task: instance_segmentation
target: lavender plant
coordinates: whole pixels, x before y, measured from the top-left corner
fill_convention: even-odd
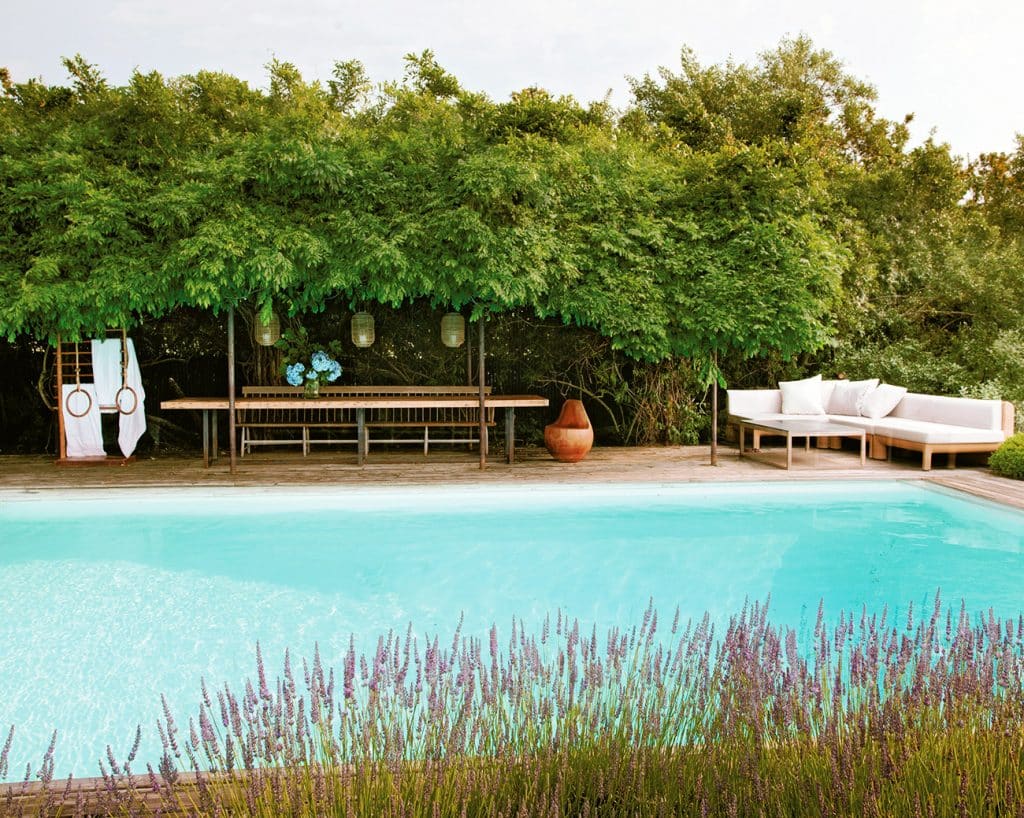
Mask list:
[[[842,615],[835,626],[825,624],[822,607],[805,645],[795,631],[770,624],[767,605],[748,604],[719,635],[709,618],[664,626],[652,605],[637,627],[599,635],[557,612],[536,634],[516,622],[503,641],[495,627],[484,641],[456,630],[450,642],[388,632],[368,655],[358,655],[353,641],[339,670],[324,667],[318,653],[296,668],[287,653],[281,675],[271,680],[257,647],[255,678],[241,690],[203,688],[200,710],[180,725],[165,704],[158,726],[164,749],[160,763],[139,777],[108,750],[98,800],[104,814],[435,816],[440,815],[691,815],[839,816],[852,815],[1024,815],[1024,688],[1024,617],[1000,622],[991,612],[972,621],[964,607],[943,610],[937,595],[932,609],[899,625],[885,612]],[[44,814],[62,803],[70,813],[82,806],[70,781],[61,796],[52,782],[52,746],[38,787],[10,787],[0,805],[9,814]],[[10,746],[10,735],[0,760],[2,775]]]

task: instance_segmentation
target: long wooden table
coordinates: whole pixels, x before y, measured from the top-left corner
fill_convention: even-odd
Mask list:
[[[356,410],[358,463],[363,464],[367,447],[366,409],[474,408],[480,405],[479,397],[467,396],[463,397],[395,396],[331,396],[309,399],[298,397],[241,397],[234,399],[235,410],[258,409],[306,410],[315,409],[352,409]],[[230,410],[228,397],[184,397],[161,402],[160,409],[202,411],[204,466],[210,465],[211,412],[214,459],[216,459],[217,439],[216,412]],[[515,412],[516,408],[548,407],[549,399],[536,395],[488,395],[484,402],[485,408],[505,409],[505,433],[507,460],[510,464],[514,462],[514,432]]]

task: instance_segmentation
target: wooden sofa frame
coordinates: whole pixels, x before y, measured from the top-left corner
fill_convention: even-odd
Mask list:
[[[932,454],[947,454],[947,468],[956,468],[956,456],[960,453],[991,453],[1000,447],[1002,443],[960,443],[930,444],[907,440],[885,435],[870,435],[870,458],[877,460],[891,460],[891,447],[922,452],[922,470],[932,470]],[[1015,423],[1015,405],[1007,401],[1002,401],[1002,429],[1007,438],[1014,433]]]
[[[254,446],[275,445],[301,445],[304,456],[308,454],[312,444],[359,444],[355,437],[348,438],[312,436],[318,429],[322,432],[333,429],[357,429],[356,410],[319,407],[315,399],[311,399],[308,406],[301,409],[237,409],[236,425],[241,431],[240,455],[244,457]],[[479,407],[458,407],[375,408],[366,411],[366,448],[372,442],[397,444],[422,443],[424,455],[428,454],[430,443],[479,443],[478,431],[480,426]],[[321,386],[320,394],[325,397],[462,397],[479,395],[479,388],[475,386]],[[246,386],[242,388],[242,397],[300,397],[303,393],[303,387],[281,386]],[[372,428],[422,430],[422,436],[410,437],[370,438]],[[488,429],[495,425],[494,408],[486,408],[483,446],[486,453],[488,447]],[[299,431],[299,438],[271,436],[271,430],[290,429]],[[450,429],[449,437],[431,437],[431,429]],[[263,430],[259,437],[252,435],[256,430]],[[490,395],[491,387],[485,387],[485,394]],[[465,430],[462,436],[456,436],[459,429]]]

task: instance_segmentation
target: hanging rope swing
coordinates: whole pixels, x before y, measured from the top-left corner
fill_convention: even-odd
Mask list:
[[[132,387],[128,385],[128,354],[126,330],[122,328],[121,333],[121,368],[122,384],[115,396],[115,404],[117,409],[120,414],[127,415],[133,414],[138,407],[139,401],[137,392]],[[122,400],[122,396],[127,392],[132,401],[130,409],[125,409]]]
[[[86,416],[92,408],[93,404],[93,399],[90,393],[82,389],[81,384],[81,373],[79,344],[76,340],[75,345],[75,389],[68,392],[65,398],[65,409],[70,416],[77,418],[81,418]],[[71,404],[72,397],[77,394],[83,394],[87,401],[84,410],[79,413],[74,411]]]

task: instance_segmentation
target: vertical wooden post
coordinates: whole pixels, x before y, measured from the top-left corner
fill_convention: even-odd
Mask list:
[[[236,423],[235,400],[235,331],[234,308],[229,306],[227,324],[228,345],[227,349],[228,365],[228,401],[229,423],[229,467],[230,473],[234,474],[236,470]]]
[[[486,465],[486,436],[487,432],[485,406],[485,315],[481,314],[479,321],[478,346],[479,413],[479,445],[480,459],[479,466],[482,471]]]
[[[466,369],[467,385],[473,385],[473,375],[471,334],[466,334]]]
[[[58,456],[61,462],[66,459],[66,437],[64,423],[63,370],[62,341],[60,334],[57,338],[56,354],[57,388],[58,439]]]
[[[717,445],[718,423],[718,370],[717,366],[718,356],[716,351],[713,356],[713,371],[714,379],[711,387],[712,391],[712,416],[711,439],[711,466],[718,466]]]

